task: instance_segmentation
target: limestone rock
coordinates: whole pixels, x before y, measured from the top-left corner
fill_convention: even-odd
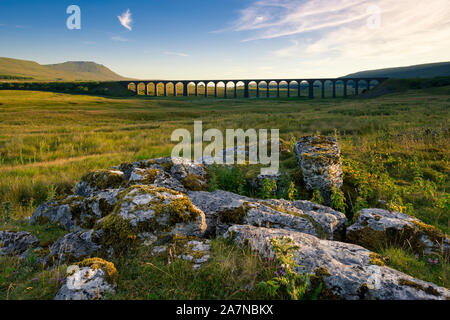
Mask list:
[[[224,234],[230,225],[221,223],[219,220],[221,214],[229,212],[230,213],[241,208],[246,202],[255,201],[253,199],[233,193],[219,190],[213,192],[193,191],[188,192],[187,194],[193,204],[199,208],[205,213],[207,228],[205,234],[209,235]]]
[[[332,209],[305,201],[269,200],[263,200],[253,199],[228,192],[222,191],[217,191],[213,192],[188,192],[188,196],[195,205],[205,212],[207,224],[207,234],[223,235],[232,224],[245,224],[298,231],[329,239],[340,239],[345,232],[346,219],[345,215]]]
[[[96,194],[96,192],[107,189],[117,189],[123,187],[127,184],[127,180],[124,173],[118,170],[96,170],[98,171],[91,172],[83,176],[76,186],[75,193],[80,196],[88,197]]]
[[[98,258],[94,258],[90,259],[87,259],[76,265],[68,267],[68,271],[70,273],[57,293],[54,299],[57,300],[101,300],[105,298],[107,294],[114,293],[117,285],[118,274],[117,271],[112,263]]]
[[[151,168],[153,169],[147,169],[135,168],[131,174],[129,181],[129,185],[131,186],[136,184],[141,185],[149,185],[168,188],[177,191],[182,192],[186,192],[186,190],[182,183],[178,180],[165,171],[161,169]]]
[[[101,244],[105,248],[113,248],[116,254],[138,245],[149,245],[159,240],[169,239],[175,235],[184,236],[202,236],[206,228],[205,214],[191,203],[189,199],[185,194],[169,189],[151,186],[135,185],[123,191],[113,213],[98,221],[95,227],[95,232],[100,231],[99,236],[94,239],[96,243]]]
[[[123,189],[108,189],[106,190],[102,190],[97,193],[93,196],[84,199],[82,208],[77,224],[82,228],[88,229],[92,228],[98,220],[108,215],[113,212],[115,206],[119,199],[120,193]]]
[[[59,264],[76,261],[89,257],[99,250],[101,247],[93,242],[92,238],[93,230],[86,231],[79,231],[68,234],[59,239],[50,247],[50,251],[48,255],[45,259],[46,262],[49,262]]]
[[[420,220],[399,212],[391,212],[381,209],[372,209],[363,209],[357,213],[357,217],[356,222],[347,229],[347,241],[353,243],[358,244],[366,248],[374,250],[387,244],[394,245],[401,247],[407,247],[420,254],[440,253],[448,257],[450,253],[450,238],[432,226],[425,224]]]
[[[124,173],[126,178],[130,181],[130,186],[135,182],[140,182],[137,184],[145,184],[169,188],[177,191],[184,192],[187,190],[204,190],[207,186],[207,174],[206,167],[200,163],[186,159],[174,157],[166,157],[149,160],[143,160],[131,163],[126,163],[110,169],[115,170],[119,170]]]
[[[41,204],[35,211],[31,217],[29,221],[30,224],[42,224],[49,223],[58,225],[62,228],[70,231],[78,226],[77,219],[79,220],[79,218],[83,209],[83,202],[84,198],[80,196],[70,196],[65,199],[60,201],[56,200]]]
[[[239,243],[247,243],[254,250],[266,257],[273,257],[270,239],[289,237],[298,248],[295,253],[295,263],[300,266],[295,271],[304,274],[315,274],[310,283],[311,289],[322,281],[321,299],[339,299],[354,300],[359,299],[400,300],[421,299],[430,300],[439,299],[444,300],[450,298],[450,290],[419,280],[384,265],[376,254],[357,245],[334,241],[322,240],[314,236],[303,233],[279,229],[260,228],[246,225],[237,225],[230,227],[225,237],[230,238]]]
[[[39,244],[39,240],[30,233],[28,232],[20,232],[0,231],[0,256],[7,255],[21,255],[27,252],[28,249],[35,248]]]
[[[340,188],[343,183],[343,174],[339,148],[335,137],[315,136],[304,136],[294,146],[294,151],[298,164],[302,171],[303,177],[306,187],[310,190],[320,190],[322,195],[329,205],[332,188]]]
[[[111,189],[109,190],[101,190],[89,197],[85,198],[81,196],[76,196],[72,195],[62,200],[54,200],[40,205],[35,211],[29,221],[30,224],[41,224],[48,223],[55,224],[68,231],[71,231],[82,228],[92,228],[96,222],[98,220],[112,212],[118,200],[120,189]]]
[[[262,201],[264,204],[269,205],[279,211],[296,215],[308,220],[314,227],[315,233],[306,232],[306,233],[319,236],[321,238],[331,240],[343,240],[345,237],[345,232],[347,221],[345,214],[328,207],[314,203],[314,202],[303,200],[290,201],[281,199],[279,200],[270,199]],[[305,232],[306,231],[298,230],[297,231]]]

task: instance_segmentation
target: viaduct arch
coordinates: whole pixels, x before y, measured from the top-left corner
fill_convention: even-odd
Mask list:
[[[389,79],[385,77],[375,77],[371,78],[346,78],[292,79],[251,79],[243,80],[239,79],[231,80],[152,80],[118,81],[119,84],[138,95],[156,96],[169,96],[168,88],[170,85],[170,96],[194,96],[236,98],[238,97],[238,88],[243,88],[243,98],[250,98],[250,85],[256,98],[263,97],[291,97],[295,96],[300,97],[305,96],[312,99],[319,95],[322,98],[328,97],[337,98],[337,91],[342,92],[342,96],[346,98],[350,95],[358,95],[364,91],[369,90]],[[189,86],[194,86],[194,90],[188,90]],[[150,95],[150,88],[154,88],[152,94]],[[158,90],[158,86],[162,86],[162,90]]]

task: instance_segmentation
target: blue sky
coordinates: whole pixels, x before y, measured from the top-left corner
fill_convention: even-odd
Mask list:
[[[96,61],[125,76],[149,79],[239,78],[292,77],[334,77],[361,70],[450,60],[450,6],[447,0],[416,1],[407,0],[243,0],[101,1],[97,0],[72,1],[0,0],[0,56],[32,60],[43,64],[70,61]],[[66,10],[69,5],[78,5],[81,10],[81,30],[68,30],[66,26],[67,15]],[[129,9],[132,23],[122,25],[119,19]]]

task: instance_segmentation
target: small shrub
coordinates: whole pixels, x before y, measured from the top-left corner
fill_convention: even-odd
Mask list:
[[[269,296],[273,297],[279,294],[279,290],[285,292],[293,300],[298,300],[302,299],[308,290],[309,274],[304,275],[294,271],[296,269],[301,267],[294,262],[294,253],[299,247],[294,245],[291,239],[287,238],[282,238],[280,239],[272,239],[271,242],[272,249],[275,254],[275,258],[279,268],[274,272],[275,277],[270,280],[264,282],[260,282],[259,285],[261,288],[265,289]]]

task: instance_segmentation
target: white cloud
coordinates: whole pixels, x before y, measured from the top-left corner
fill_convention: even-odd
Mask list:
[[[112,35],[111,40],[121,42],[128,42],[128,39],[125,38],[121,36],[113,36]]]
[[[285,0],[258,0],[242,11],[239,18],[233,23],[232,30],[246,33],[245,41],[280,38],[287,37],[290,44],[273,51],[274,57],[295,59],[299,70],[331,67],[335,69],[348,70],[355,68],[378,67],[401,65],[449,60],[450,44],[450,8],[447,0],[416,1],[412,0]],[[372,9],[377,7],[381,10],[379,17]],[[372,23],[379,19],[380,25]]]
[[[186,57],[190,56],[188,54],[179,52],[165,51],[166,52],[162,52],[166,55],[172,55],[182,57]]]
[[[121,16],[118,16],[118,18],[120,22],[121,25],[130,31],[132,30],[131,24],[133,21],[131,17],[131,14],[130,9],[126,9],[128,10],[121,14]]]

